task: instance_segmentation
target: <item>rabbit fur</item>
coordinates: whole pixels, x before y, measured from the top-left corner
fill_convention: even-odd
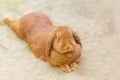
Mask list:
[[[4,18],[4,22],[10,26],[16,33],[17,34],[28,43],[30,47],[35,55],[37,57],[43,60],[47,61],[51,64],[57,66],[62,70],[65,72],[69,72],[73,70],[76,70],[78,66],[78,62],[80,58],[82,49],[82,45],[79,37],[77,33],[70,29],[69,27],[65,26],[57,26],[55,27],[52,23],[50,19],[45,15],[37,12],[34,12],[26,14],[19,19],[8,18]]]

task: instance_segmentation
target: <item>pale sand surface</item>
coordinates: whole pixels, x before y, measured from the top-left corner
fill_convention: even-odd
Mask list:
[[[68,25],[80,35],[83,46],[83,51],[80,63],[79,64],[79,69],[73,72],[69,73],[65,73],[43,61],[40,60],[35,57],[25,41],[21,40],[9,27],[2,22],[0,22],[0,80],[120,80],[120,14],[119,16],[120,12],[119,0],[22,0],[24,1],[16,0],[5,0],[1,0],[0,4],[0,19],[2,19],[4,15],[8,16],[12,16],[16,18],[28,12],[30,12],[35,11],[44,13],[48,15],[56,26],[61,24]]]

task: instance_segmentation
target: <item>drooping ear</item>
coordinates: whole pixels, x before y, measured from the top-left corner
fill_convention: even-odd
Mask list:
[[[48,58],[49,58],[51,51],[54,40],[55,34],[54,30],[49,36],[47,42],[46,49],[46,53],[45,53]]]
[[[76,32],[72,31],[73,35],[74,38],[77,43],[80,44],[80,45],[82,49],[82,44],[80,40],[80,38],[78,34]]]

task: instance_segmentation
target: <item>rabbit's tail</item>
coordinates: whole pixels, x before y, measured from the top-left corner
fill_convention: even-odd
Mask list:
[[[15,32],[16,30],[15,31],[16,27],[17,20],[9,17],[7,17],[3,19],[4,22],[8,25],[10,25],[8,26],[12,28],[10,29],[13,29]]]

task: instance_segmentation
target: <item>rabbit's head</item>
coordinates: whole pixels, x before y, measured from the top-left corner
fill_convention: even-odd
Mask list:
[[[60,53],[64,53],[68,52],[73,51],[73,49],[76,43],[73,37],[72,32],[72,31],[67,28],[63,27],[65,28],[61,27],[62,28],[58,30],[60,31],[57,31],[54,38],[53,47],[54,50]]]
[[[49,56],[51,51],[51,49],[52,49],[59,53],[63,53],[72,52],[74,48],[74,47],[76,44],[77,43],[81,45],[80,39],[78,35],[69,28],[65,26],[60,26],[56,27],[50,35],[47,42],[46,51],[47,56]]]

